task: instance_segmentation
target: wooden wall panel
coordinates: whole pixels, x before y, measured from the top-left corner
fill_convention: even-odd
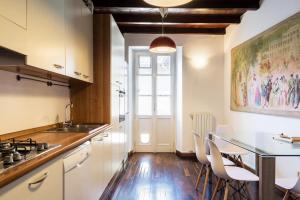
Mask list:
[[[71,84],[71,101],[74,105],[71,115],[72,118],[75,123],[111,123],[110,94],[110,84],[111,80],[110,71],[110,60],[111,56],[110,41],[110,23],[110,15],[106,14],[99,14],[94,16],[94,34],[93,38],[94,44],[94,83],[85,85],[80,84],[76,83]]]

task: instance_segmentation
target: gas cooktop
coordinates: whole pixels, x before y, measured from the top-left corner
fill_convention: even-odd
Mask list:
[[[33,159],[56,148],[60,146],[60,145],[44,143],[40,143],[35,141],[30,138],[29,138],[25,140],[18,140],[14,138],[6,140],[0,142],[0,173],[2,173],[7,170],[28,161]]]

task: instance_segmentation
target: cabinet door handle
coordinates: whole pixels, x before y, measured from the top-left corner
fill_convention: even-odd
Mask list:
[[[78,166],[81,166],[89,157],[90,155],[91,154],[87,153],[85,158],[80,162],[76,165]]]
[[[102,137],[98,139],[96,139],[93,141],[99,142],[103,141],[103,137]]]
[[[108,134],[104,134],[106,135],[103,135],[103,137],[108,137]]]
[[[80,76],[82,73],[75,71],[74,70],[74,74]]]
[[[58,69],[60,69],[65,68],[61,65],[57,64],[53,64],[54,67]]]
[[[66,173],[67,173],[81,166],[89,157],[90,156],[89,153],[87,153],[85,158],[74,166],[65,172]]]
[[[44,173],[43,175],[32,182],[31,181],[28,185],[29,187],[36,184],[43,182],[48,176],[48,172]]]
[[[83,75],[84,78],[89,78],[89,76],[87,75]]]

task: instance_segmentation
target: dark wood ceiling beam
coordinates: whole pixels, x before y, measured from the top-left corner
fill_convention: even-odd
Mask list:
[[[209,9],[222,8],[237,8],[254,9],[254,10],[259,8],[260,4],[260,0],[208,0],[195,0],[190,3],[183,5],[180,6],[180,8],[205,8]],[[93,0],[95,7],[113,7],[126,8],[130,7],[139,8],[153,8],[154,6],[148,4],[141,0],[111,0],[107,1],[101,0]]]
[[[204,23],[164,23],[164,27],[183,28],[225,28],[231,24],[223,23],[208,23],[210,24]],[[162,27],[162,23],[147,23],[137,22],[139,23],[133,22],[118,22],[118,25],[121,26],[133,26],[138,27],[136,28],[142,27],[142,28],[146,26],[149,27]]]
[[[169,15],[163,20],[167,23],[240,23],[241,17],[240,15],[188,15],[188,14],[184,16],[180,15]],[[146,22],[150,23],[152,22],[154,23],[161,22],[161,16],[159,15],[140,15],[132,14],[134,15],[124,14],[116,14],[114,15],[113,15],[115,20],[118,22],[142,22],[146,23]]]
[[[248,9],[237,8],[213,9],[192,8],[169,8],[168,11],[169,14],[185,15],[188,14],[218,14],[222,15],[227,14],[241,14],[245,13]],[[160,14],[159,9],[160,8],[127,8],[107,7],[95,7],[94,9],[94,13],[99,14]]]
[[[219,35],[223,35],[226,33],[226,29],[224,28],[179,28],[169,27],[165,27],[163,31],[167,34],[208,34]],[[137,28],[136,26],[125,26],[119,25],[119,27],[122,33],[132,33],[151,34],[160,34],[162,31],[161,27],[152,27],[148,26],[140,27]]]

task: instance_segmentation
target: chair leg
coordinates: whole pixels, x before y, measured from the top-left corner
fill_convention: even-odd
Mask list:
[[[206,166],[206,175],[203,189],[202,196],[202,200],[205,200],[207,186],[209,178],[210,168],[209,166]]]
[[[240,200],[244,199],[242,197],[242,190],[243,184],[242,184],[238,181],[237,180],[238,188],[240,191],[238,192],[239,194],[238,193],[239,197],[239,200]]]
[[[195,189],[196,191],[198,189],[201,179],[204,166],[203,163],[200,170],[200,171],[198,175],[196,184]]]
[[[213,192],[213,194],[211,200],[214,200],[219,188],[221,182],[221,178],[218,178],[217,183]]]
[[[248,200],[252,200],[252,197],[248,187],[248,183],[245,183],[245,187],[247,194],[248,198],[250,199]]]
[[[224,196],[224,200],[227,200],[229,191],[229,183],[230,182],[226,181],[225,191]]]
[[[242,168],[245,168],[245,166],[242,159],[241,154],[240,156],[239,154],[238,159],[240,163]]]
[[[288,190],[287,190],[283,199],[284,200],[288,200],[290,195],[290,191]]]

